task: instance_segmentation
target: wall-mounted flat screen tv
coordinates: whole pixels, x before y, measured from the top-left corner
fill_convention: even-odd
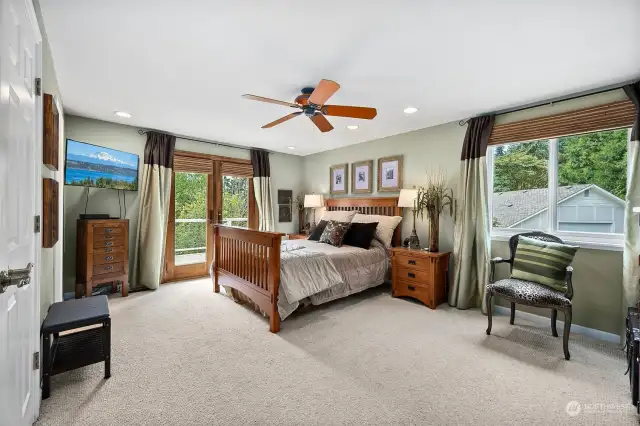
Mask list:
[[[65,184],[68,185],[123,190],[138,191],[138,172],[139,156],[134,154],[77,141],[67,138],[65,166]]]

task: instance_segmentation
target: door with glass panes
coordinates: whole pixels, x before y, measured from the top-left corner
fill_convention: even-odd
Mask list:
[[[256,220],[255,205],[251,175],[252,171],[250,163],[244,159],[242,163],[221,161],[219,157],[193,153],[178,152],[174,160],[174,168],[165,253],[165,266],[163,282],[208,276],[213,255],[213,225],[219,223],[224,225],[253,228]]]

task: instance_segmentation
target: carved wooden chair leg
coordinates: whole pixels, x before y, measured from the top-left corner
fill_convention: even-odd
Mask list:
[[[564,311],[565,320],[564,324],[563,345],[564,354],[566,360],[570,360],[570,355],[568,347],[572,316],[572,310],[570,306],[568,309]]]
[[[510,316],[510,324],[512,325],[514,324],[515,316],[515,306],[516,306],[515,302],[510,302],[510,311],[511,309]]]
[[[557,313],[557,309],[552,309],[551,316],[551,324],[552,334],[554,337],[558,337],[557,329],[556,327]]]
[[[490,291],[487,291],[486,296],[486,303],[488,322],[488,326],[486,330],[486,334],[490,336],[492,325],[492,310],[491,301],[492,295]]]

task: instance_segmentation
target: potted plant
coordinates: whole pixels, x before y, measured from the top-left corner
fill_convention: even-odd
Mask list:
[[[429,251],[437,252],[439,244],[439,218],[441,213],[447,208],[450,216],[453,216],[454,210],[454,205],[453,190],[446,187],[445,180],[445,173],[442,171],[428,173],[427,184],[423,187],[419,187],[416,202],[416,212],[423,220],[425,211],[429,222]]]

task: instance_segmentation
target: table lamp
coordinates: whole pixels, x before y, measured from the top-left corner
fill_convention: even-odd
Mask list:
[[[318,194],[309,194],[304,196],[304,208],[313,208],[313,220],[312,224],[311,229],[315,228],[316,225],[315,220],[315,216],[316,208],[323,207],[324,203],[323,196]]]
[[[419,239],[416,232],[415,223],[417,210],[415,205],[418,193],[418,189],[401,189],[398,203],[398,207],[409,208],[413,209],[413,227],[411,235],[409,238],[409,248],[419,248],[420,244]]]

